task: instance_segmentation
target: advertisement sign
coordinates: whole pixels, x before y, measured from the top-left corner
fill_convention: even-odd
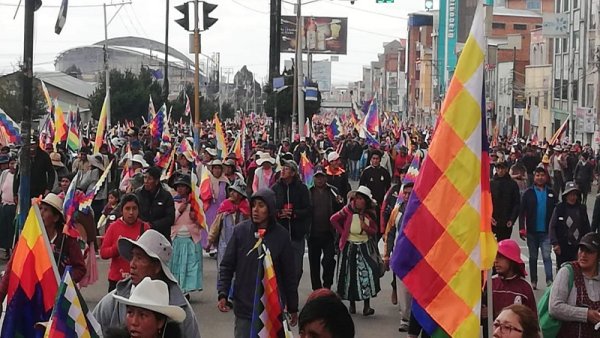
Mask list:
[[[544,37],[548,37],[563,38],[568,36],[569,30],[569,13],[543,13],[542,33]]]
[[[348,22],[347,18],[317,17],[311,16],[302,18],[303,24],[301,28],[301,38],[300,45],[304,53],[321,54],[347,54],[347,44]],[[288,53],[294,53],[296,49],[296,16],[281,16],[281,52]]]

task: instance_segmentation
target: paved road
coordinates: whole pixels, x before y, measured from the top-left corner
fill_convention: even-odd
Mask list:
[[[216,260],[205,256],[204,261],[204,291],[192,295],[191,303],[200,321],[202,337],[231,337],[233,330],[233,314],[222,314],[216,308]],[[376,312],[374,316],[366,318],[359,314],[353,316],[357,332],[357,337],[369,337],[375,334],[380,337],[406,337],[406,334],[398,332],[399,318],[398,307],[391,304],[390,298],[391,290],[390,282],[392,278],[389,271],[382,279],[382,290],[376,298],[371,302]],[[107,282],[102,281],[90,289],[84,289],[83,293],[90,306],[94,306],[97,301],[103,296],[107,287]],[[304,273],[299,290],[301,304],[304,303],[311,290],[309,274],[308,260],[305,254],[304,267]],[[544,275],[541,253],[537,268],[540,281],[537,290],[534,292],[537,298],[541,297],[545,288],[543,284]],[[516,240],[521,247],[523,259],[526,263],[528,271],[528,250],[525,242],[519,238],[518,231],[514,230],[512,238]],[[588,213],[592,213],[595,194],[590,194],[588,201]],[[105,275],[107,262],[100,262],[100,276]],[[553,263],[556,257],[552,253]],[[356,308],[361,309],[360,303]],[[356,182],[352,185],[356,189]]]
[[[219,312],[216,308],[216,260],[206,256],[204,260],[204,291],[192,295],[191,304],[200,322],[200,329],[203,337],[228,338],[233,336],[233,328],[234,318],[232,313],[224,314]],[[368,337],[372,336],[385,337],[406,337],[406,334],[398,333],[399,317],[398,308],[390,303],[391,288],[390,283],[391,278],[389,271],[382,279],[382,290],[376,298],[372,300],[372,305],[376,312],[374,316],[364,318],[361,314],[353,315],[357,332],[357,337]],[[104,279],[97,282],[94,286],[83,289],[82,292],[89,306],[93,308],[100,299],[105,295],[108,285]],[[300,303],[303,304],[311,291],[307,258],[305,254],[304,273],[299,289]],[[523,260],[528,263],[528,253],[526,243],[519,238],[517,231],[513,231],[513,237],[521,246]],[[99,261],[99,276],[107,276],[108,261]],[[543,266],[540,258],[537,268],[540,281],[544,280]],[[592,194],[588,200],[588,211],[590,216],[593,208],[594,198]],[[540,282],[539,288],[535,293],[537,298],[542,296],[545,286]],[[362,305],[358,304],[357,308],[360,310]],[[553,262],[555,258],[553,253]]]

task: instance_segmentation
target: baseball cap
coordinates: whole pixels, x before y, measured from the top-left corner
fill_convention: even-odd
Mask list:
[[[594,252],[599,252],[600,250],[600,234],[591,232],[593,233],[588,233],[580,240],[579,245],[580,247],[583,246],[590,250]]]

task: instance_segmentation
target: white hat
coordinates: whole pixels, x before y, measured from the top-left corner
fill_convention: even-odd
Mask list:
[[[223,162],[221,160],[217,159],[210,161],[208,165],[212,167],[213,166],[223,166]]]
[[[369,198],[372,202],[376,204],[377,203],[375,199],[373,198],[371,190],[367,187],[362,185],[355,190],[349,192],[347,198],[348,196],[348,200],[355,197],[354,196],[358,193],[359,193]]]
[[[113,294],[114,299],[118,302],[128,305],[145,309],[162,314],[174,321],[179,323],[183,322],[186,317],[186,313],[181,307],[173,305],[169,305],[169,291],[168,286],[164,281],[156,280],[146,277],[135,287],[128,298],[127,298]]]
[[[49,156],[53,166],[64,167],[66,166],[61,162],[61,157],[60,153],[55,152],[51,152]]]
[[[213,157],[217,156],[217,150],[213,148],[205,148],[205,150],[209,155]]]
[[[134,246],[140,248],[149,256],[159,260],[163,271],[167,278],[176,283],[178,282],[174,275],[171,272],[168,265],[172,255],[172,247],[168,240],[161,234],[155,230],[149,229],[142,234],[137,241],[121,236],[118,240],[118,250],[120,255],[127,260],[130,261],[132,257],[132,250]]]
[[[332,162],[340,158],[339,154],[335,151],[331,151],[327,156],[327,160],[328,162]]]
[[[134,154],[131,160],[132,162],[136,162],[141,164],[143,168],[145,168],[149,166],[147,162],[145,160],[141,154]]]
[[[268,162],[272,164],[270,165],[274,165],[276,161],[275,160],[273,157],[271,157],[270,153],[266,152],[259,154],[260,157],[256,162],[258,166],[261,166],[264,162]]]
[[[53,193],[49,193],[42,199],[42,203],[43,203],[47,204],[57,210],[63,217],[64,218],[63,208],[64,200],[60,197],[57,195]]]
[[[98,168],[103,171],[105,170],[105,168],[102,154],[96,153],[98,154],[91,155],[87,155],[88,163],[89,161],[90,165]]]

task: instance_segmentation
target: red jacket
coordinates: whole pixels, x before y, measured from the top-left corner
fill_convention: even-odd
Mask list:
[[[351,205],[346,205],[338,212],[333,215],[330,219],[331,223],[340,235],[339,244],[340,251],[344,248],[348,238],[352,221],[352,217],[355,212],[350,206]],[[367,231],[365,231],[368,236],[374,236],[377,232],[377,226],[374,215],[371,215],[365,212],[365,216],[369,221],[369,227]]]
[[[108,281],[118,281],[128,276],[130,269],[129,262],[120,256],[118,249],[118,241],[119,237],[125,237],[136,241],[144,231],[150,229],[149,224],[141,221],[139,218],[133,225],[129,225],[124,222],[122,218],[120,218],[112,223],[104,236],[100,250],[100,255],[102,259],[112,259],[109,269],[108,276]]]

